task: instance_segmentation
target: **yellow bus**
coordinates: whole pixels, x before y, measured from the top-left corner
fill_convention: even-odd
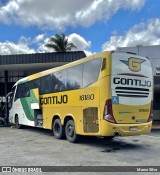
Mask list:
[[[113,137],[118,135],[123,136],[131,136],[150,133],[152,124],[152,112],[153,80],[152,68],[150,60],[148,58],[139,56],[135,54],[115,51],[111,52],[105,51],[62,66],[34,74],[20,80],[14,85],[10,94],[9,111],[9,121],[18,128],[20,128],[25,125],[53,130],[54,136],[58,139],[65,137],[71,142],[76,142],[79,135],[109,137]]]

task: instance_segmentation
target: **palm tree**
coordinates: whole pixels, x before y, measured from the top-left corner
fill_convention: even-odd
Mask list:
[[[54,49],[54,51],[59,52],[64,52],[71,51],[72,48],[77,48],[74,44],[68,41],[68,39],[64,33],[60,34],[62,35],[55,34],[54,36],[50,37],[50,38],[47,44],[45,44],[46,47]]]

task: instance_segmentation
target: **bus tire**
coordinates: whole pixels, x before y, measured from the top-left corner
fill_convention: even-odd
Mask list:
[[[19,119],[17,115],[15,118],[15,125],[17,129],[21,129],[22,127],[19,123]]]
[[[64,132],[64,128],[62,124],[61,123],[60,119],[58,118],[54,120],[52,129],[53,131],[54,136],[56,139],[60,139],[64,138],[64,134],[65,136]]]
[[[73,120],[68,120],[65,127],[65,134],[68,141],[72,143],[76,143],[78,140],[78,136],[75,131],[75,125]]]

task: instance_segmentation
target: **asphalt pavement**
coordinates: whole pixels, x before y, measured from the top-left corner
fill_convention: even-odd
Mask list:
[[[51,131],[37,128],[27,127],[24,129],[19,129],[8,127],[0,127],[0,158],[1,156],[0,163],[1,166],[96,166],[151,166],[160,166],[160,130],[156,130],[152,131],[149,135],[133,136],[129,137],[117,137],[110,141],[108,141],[102,138],[92,137],[85,137],[81,138],[80,142],[76,144],[69,143],[67,140],[58,140],[54,138]]]

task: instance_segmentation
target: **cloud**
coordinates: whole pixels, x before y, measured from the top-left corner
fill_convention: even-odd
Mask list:
[[[95,52],[92,52],[88,50],[84,50],[84,51],[87,57],[88,56],[95,54]]]
[[[94,54],[92,52],[88,50],[91,46],[91,41],[86,41],[85,38],[75,33],[72,33],[74,34],[70,34],[68,37],[68,40],[74,44],[77,48],[72,50],[77,50],[84,51],[87,56]]]
[[[103,50],[114,50],[118,47],[123,47],[141,45],[145,46],[152,45],[159,45],[160,43],[160,29],[159,31],[160,25],[160,18],[155,18],[157,19],[151,19],[146,22],[147,23],[142,23],[135,25],[123,35],[115,35],[111,36],[109,40],[105,43],[103,44],[102,49]]]
[[[144,0],[131,0],[133,1],[127,0],[107,0],[95,0],[90,6],[85,9],[81,10],[79,10],[76,14],[76,18],[81,25],[86,27],[91,25],[95,23],[96,21],[100,21],[104,20],[106,21],[119,10],[121,9],[125,9],[138,10],[143,7],[143,6],[145,2]]]
[[[44,40],[45,34],[40,34],[34,38],[34,43],[36,43],[40,42]]]
[[[49,39],[50,38],[45,38],[42,42],[38,43],[38,45],[37,52],[41,53],[50,52],[54,52],[54,50],[50,48],[48,48],[44,45],[48,43]]]
[[[0,9],[0,22],[8,24],[15,23],[24,26],[37,26],[42,29],[59,29],[63,30],[69,26],[75,27],[76,26],[83,26],[87,27],[93,24],[98,21],[106,21],[119,10],[122,9],[138,10],[142,8],[145,2],[145,0],[106,0],[95,0],[91,1],[87,0],[48,0],[47,1],[41,0],[9,0],[8,3],[1,4]]]
[[[91,45],[91,41],[87,41],[84,39],[85,38],[75,33],[71,34],[68,36],[69,43],[70,42],[71,42],[77,46],[77,50],[84,50],[90,47]]]
[[[24,54],[35,53],[35,50],[28,47],[28,45],[21,42],[21,41],[18,43],[17,44],[9,41],[8,41],[1,43],[0,41],[0,55],[5,55]]]
[[[20,37],[18,42],[16,43],[14,43],[10,41],[0,42],[0,55],[4,55],[19,54],[27,54],[32,53],[39,52],[36,47],[40,47],[44,41],[45,35],[46,34],[40,34],[35,37],[33,38],[28,37],[27,39],[25,36],[22,36]]]
[[[11,41],[6,41],[2,43],[0,41],[0,55],[18,54],[22,54],[33,53],[37,52],[40,53],[50,52],[54,52],[54,50],[49,48],[45,47],[45,45],[48,41],[50,39],[46,37],[46,34],[40,34],[32,38],[27,38],[23,36],[22,35],[17,43],[9,42]],[[83,51],[87,54],[85,55],[90,55],[93,53],[88,50],[89,49],[91,45],[91,41],[87,41],[86,39],[79,35],[75,33],[73,33],[68,36],[69,43],[70,42],[74,43],[77,47],[76,49],[73,49],[73,51],[78,50]]]

